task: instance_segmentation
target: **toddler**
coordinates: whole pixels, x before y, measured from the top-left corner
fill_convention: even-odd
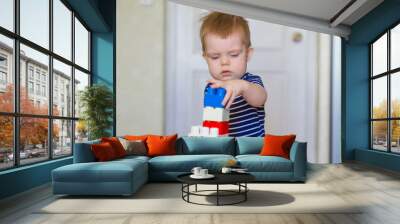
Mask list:
[[[226,94],[222,104],[228,109],[230,114],[229,127],[229,136],[239,137],[240,136],[251,136],[253,137],[265,135],[264,124],[265,116],[264,105],[267,99],[267,93],[259,76],[247,72],[247,63],[251,58],[253,51],[251,47],[249,26],[246,20],[242,17],[216,12],[212,12],[203,18],[200,33],[203,53],[203,57],[207,62],[209,71],[212,77],[208,82],[212,88],[216,88],[220,87],[226,89]]]

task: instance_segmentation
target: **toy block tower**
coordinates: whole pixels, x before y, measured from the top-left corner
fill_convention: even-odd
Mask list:
[[[208,85],[205,90],[204,93],[203,116],[203,120],[202,127],[197,126],[193,126],[191,130],[190,136],[199,136],[210,137],[227,136],[229,129],[229,111],[226,110],[222,104],[224,98],[227,91],[223,88],[212,88]]]

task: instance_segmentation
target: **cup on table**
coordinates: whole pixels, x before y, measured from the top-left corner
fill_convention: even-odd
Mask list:
[[[200,176],[207,176],[208,174],[208,169],[201,169],[200,172]]]
[[[195,167],[193,168],[192,168],[191,172],[195,175],[200,176],[198,175],[202,175],[201,174],[202,167]]]
[[[221,172],[224,173],[229,173],[233,170],[231,168],[227,167],[222,167],[222,168]]]

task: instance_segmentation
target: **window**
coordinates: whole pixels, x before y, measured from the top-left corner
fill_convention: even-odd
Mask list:
[[[7,74],[5,72],[1,71],[0,72],[0,84],[5,85],[6,85],[7,81]]]
[[[71,43],[72,35],[72,25],[71,21],[72,17],[72,13],[61,1],[57,0],[53,0],[53,7],[54,7],[53,11],[54,19],[53,17],[54,27],[53,33],[54,37],[54,52],[67,59],[71,61],[71,55],[72,41]]]
[[[40,84],[36,84],[36,95],[40,95]]]
[[[14,111],[14,93],[13,72],[13,66],[9,65],[12,60],[14,56],[14,44],[12,39],[5,36],[0,33],[0,77],[0,116],[2,112],[9,112],[9,113]],[[3,11],[0,15],[0,22],[3,17],[2,17]],[[0,8],[3,4],[3,2],[0,2]],[[0,150],[2,147],[1,141],[0,142]],[[1,159],[0,161],[0,170],[1,168]],[[9,132],[8,135],[12,135]],[[0,24],[1,26],[1,21]],[[0,138],[1,139],[1,135]]]
[[[28,72],[30,81],[31,80],[35,79],[34,78],[34,76],[33,67],[31,66],[29,66],[29,71]]]
[[[29,94],[33,94],[34,92],[34,85],[32,81],[29,81],[28,84],[28,90]]]
[[[75,41],[76,39],[75,46],[75,60],[77,64],[86,69],[90,68],[89,67],[89,33],[79,20],[75,17]]]
[[[4,92],[6,91],[7,81],[7,56],[1,53],[0,54],[0,91]]]
[[[42,96],[46,97],[46,86],[42,85]]]
[[[0,26],[11,31],[14,31],[14,26],[13,22],[14,12],[13,8],[14,0],[1,0],[0,3],[0,7],[1,11],[0,16]]]
[[[47,49],[49,48],[49,13],[44,13],[49,11],[49,0],[34,0],[36,1],[28,0],[20,0],[20,32],[22,36],[43,47]]]
[[[0,122],[2,131],[0,133],[4,133],[0,142],[0,169],[4,169],[11,168],[14,166],[14,140],[13,142],[14,136],[14,131],[13,133],[14,128],[13,117],[11,116],[6,116],[0,115]]]
[[[75,112],[75,116],[78,117],[80,116],[81,112],[79,105],[80,101],[79,96],[80,98],[80,92],[84,90],[87,85],[88,87],[89,83],[89,75],[80,71],[76,70],[75,73]]]
[[[7,88],[0,86],[0,122],[2,131],[0,133],[0,170],[15,168],[20,166],[72,155],[74,143],[77,135],[81,139],[87,139],[87,133],[85,124],[79,120],[79,113],[73,112],[77,109],[73,106],[80,97],[75,95],[85,86],[89,85],[91,73],[90,68],[90,32],[85,24],[78,17],[66,1],[58,0],[0,0],[0,26],[5,29],[0,29],[0,83],[5,83]],[[17,89],[14,85],[14,76],[20,81]],[[19,94],[15,94],[15,90],[19,90]],[[19,62],[13,59],[19,57]],[[20,22],[14,25],[14,21]],[[14,129],[18,130],[14,135]],[[18,66],[17,71],[13,70]]]
[[[53,120],[53,142],[54,148],[53,153],[53,157],[59,157],[72,154],[71,153],[72,135],[72,124],[71,120],[65,120],[55,119],[57,120]]]
[[[43,72],[41,78],[42,76],[42,82],[46,82],[46,74],[44,73]]]
[[[64,87],[66,83],[70,83],[71,86],[72,82],[72,70],[71,66],[69,66],[59,61],[54,59],[53,62],[54,65],[53,76],[54,77],[53,90],[56,94],[54,96],[53,104],[57,104],[59,103],[58,99],[59,95],[58,95],[60,92],[60,99],[63,104],[64,102],[64,96],[67,95],[67,96],[72,94],[71,90]],[[72,108],[66,108],[68,109],[65,111],[65,115],[63,112],[61,116],[65,116],[72,117]],[[58,110],[53,110],[53,114],[58,114],[61,112]],[[72,97],[71,99],[67,99],[69,104],[73,103],[68,101],[72,101]]]
[[[40,70],[37,69],[36,72],[36,80],[39,81],[40,81]],[[40,53],[39,52],[39,54],[40,54]],[[42,54],[42,56],[43,56],[43,55]]]
[[[370,76],[371,88],[371,149],[395,153],[400,153],[400,43],[400,25],[398,25],[388,30],[370,45],[371,61],[371,74]]]
[[[7,57],[4,55],[0,55],[0,67],[6,68],[7,66]]]

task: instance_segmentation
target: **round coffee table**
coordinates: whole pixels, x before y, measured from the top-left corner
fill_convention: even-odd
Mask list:
[[[219,173],[213,174],[215,177],[211,179],[194,179],[190,177],[191,173],[186,174],[178,175],[177,180],[182,183],[181,192],[182,190],[182,199],[187,202],[190,203],[202,205],[217,205],[217,206],[238,204],[247,200],[247,193],[249,190],[246,184],[255,180],[255,178],[253,175],[246,173],[231,173],[225,174]],[[216,204],[207,204],[197,203],[190,200],[190,196],[216,197]],[[241,196],[239,200],[229,203],[220,203],[221,197],[229,197],[232,196]],[[198,190],[196,185],[216,185],[216,190]],[[220,185],[234,185],[238,186],[238,190],[228,190],[220,189]],[[190,186],[195,185],[195,191],[190,191]],[[215,192],[215,194],[206,194],[204,193]]]

